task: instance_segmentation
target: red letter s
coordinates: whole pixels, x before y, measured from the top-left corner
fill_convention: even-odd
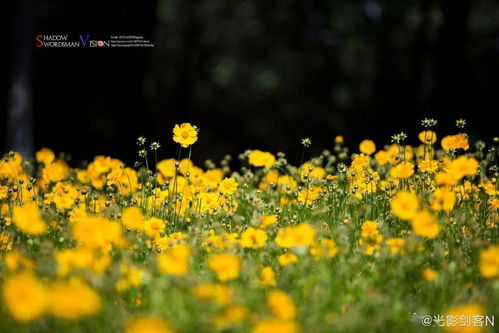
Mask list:
[[[37,35],[35,39],[36,39],[37,43],[36,42],[36,47],[41,47],[43,46],[43,42],[41,41],[42,35]]]

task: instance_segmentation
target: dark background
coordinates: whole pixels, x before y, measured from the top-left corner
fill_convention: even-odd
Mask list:
[[[496,135],[499,85],[499,2],[490,0],[384,0],[305,1],[301,0],[210,0],[104,1],[21,0],[5,5],[1,20],[8,26],[2,42],[4,56],[1,92],[0,153],[12,148],[10,137],[19,129],[7,121],[7,113],[13,105],[10,93],[13,80],[20,71],[25,77],[33,112],[34,150],[46,146],[57,152],[69,152],[75,163],[99,154],[111,155],[132,164],[136,159],[135,139],[140,135],[161,142],[160,157],[176,157],[178,149],[171,141],[173,124],[186,121],[201,127],[200,138],[193,148],[194,160],[199,163],[206,158],[221,159],[225,153],[236,154],[248,149],[283,151],[296,163],[301,153],[300,138],[311,137],[315,151],[331,147],[334,137],[341,134],[354,149],[363,138],[373,138],[378,145],[389,142],[390,135],[403,130],[409,134],[413,144],[422,118],[431,117],[439,119],[438,134],[455,134],[455,119],[466,118],[470,136],[490,141]],[[90,34],[92,39],[117,34],[143,35],[157,45],[151,49],[40,49],[35,47],[36,34]]]

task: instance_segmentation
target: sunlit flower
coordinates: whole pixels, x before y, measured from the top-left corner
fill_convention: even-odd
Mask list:
[[[228,195],[232,194],[237,190],[238,184],[235,179],[231,177],[232,178],[226,178],[221,181],[218,188],[221,193]]]
[[[197,141],[197,127],[191,125],[191,124],[187,123],[183,123],[179,125],[178,124],[174,126],[173,133],[173,140],[178,143],[184,148],[186,148],[193,144]]]

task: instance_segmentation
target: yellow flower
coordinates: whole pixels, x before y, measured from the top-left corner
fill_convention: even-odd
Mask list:
[[[252,165],[256,167],[265,167],[266,169],[270,168],[274,165],[275,161],[275,157],[271,153],[258,150],[252,150],[249,155],[249,163]]]
[[[4,231],[3,231],[1,232],[0,233],[0,251],[8,251],[12,250],[12,246],[13,244],[11,239],[9,236],[9,234]]]
[[[155,243],[159,248],[161,250],[166,250],[166,249],[174,247],[179,244],[183,243],[188,236],[184,234],[181,232],[176,232],[171,234],[160,238],[155,239]]]
[[[120,180],[122,177],[124,172],[121,166],[117,168],[112,170],[107,176],[107,181],[106,185],[109,186],[116,184],[120,185]]]
[[[11,251],[6,254],[4,260],[5,264],[10,271],[14,271],[18,270],[22,268],[29,269],[33,269],[37,266],[36,265],[33,261],[27,258],[20,253],[16,251]]]
[[[53,151],[47,148],[43,148],[36,152],[36,161],[45,165],[48,165],[52,163],[55,159],[55,155]]]
[[[317,186],[313,185],[309,187],[311,188],[306,188],[299,192],[298,195],[297,199],[298,201],[307,205],[311,204],[311,203],[319,198],[322,192],[322,189]]]
[[[69,172],[69,168],[67,164],[63,161],[62,160],[58,160],[54,162],[45,166],[42,171],[42,177],[44,181],[49,182],[57,182],[62,180],[66,178]]]
[[[259,284],[265,286],[275,286],[276,284],[275,273],[270,266],[265,266],[260,272]]]
[[[228,195],[232,194],[237,190],[238,184],[234,178],[232,177],[230,178],[226,178],[221,181],[219,185],[218,190],[222,193],[226,195]]]
[[[197,141],[197,127],[192,125],[188,123],[183,123],[179,125],[178,124],[174,126],[173,133],[173,140],[178,143],[184,148],[186,148],[193,144]]]
[[[365,238],[377,236],[379,234],[378,225],[376,221],[366,221],[362,224],[361,229],[361,236]]]
[[[387,151],[381,150],[376,153],[375,156],[374,156],[379,165],[383,165],[387,164],[390,160],[391,159],[390,155]]]
[[[284,175],[279,177],[277,182],[279,186],[280,191],[284,192],[288,192],[293,189],[297,188],[297,183],[294,178],[288,175]]]
[[[202,181],[205,186],[209,186],[215,188],[220,181],[222,181],[223,177],[223,170],[221,169],[210,169],[212,170],[207,170],[202,176]]]
[[[163,253],[157,256],[157,260],[160,271],[162,274],[173,275],[185,275],[188,270],[188,265],[191,252],[189,247],[185,244],[181,244],[168,249]]]
[[[408,162],[403,162],[390,169],[390,175],[393,177],[400,179],[406,179],[413,175],[414,173],[414,166],[412,163]]]
[[[23,207],[15,206],[13,209],[13,221],[16,226],[23,232],[28,234],[35,235],[43,234],[46,230],[46,225],[41,218],[39,210],[37,204],[33,202],[26,202]]]
[[[238,305],[233,305],[228,308],[221,314],[214,317],[212,321],[213,325],[217,328],[221,329],[230,327],[242,321],[247,317],[249,313],[248,309],[244,306]]]
[[[160,174],[163,178],[162,180],[165,181],[170,178],[174,178],[176,171],[175,167],[175,163],[178,162],[174,159],[166,159],[157,163],[156,167]]]
[[[142,285],[142,278],[144,274],[142,270],[132,266],[127,266],[122,264],[120,267],[120,278],[115,285],[116,289],[119,291],[124,291],[130,288],[135,287]]]
[[[314,255],[315,260],[318,260],[324,257],[325,258],[330,259],[335,257],[338,252],[338,250],[335,243],[332,239],[324,238],[318,243],[310,248],[310,253],[313,257]]]
[[[326,173],[325,169],[321,167],[316,166],[313,164],[309,162],[303,164],[300,168],[300,176],[303,177],[307,175],[311,178],[319,179],[323,179],[325,177]]]
[[[71,320],[75,320],[80,318],[97,314],[101,308],[101,300],[99,294],[81,280],[76,278],[71,280],[68,282],[56,282],[52,284],[49,291],[50,295],[49,311],[56,317]]]
[[[423,160],[418,163],[418,167],[420,171],[432,174],[436,172],[438,168],[438,161],[430,159],[426,158],[428,159]]]
[[[437,271],[434,270],[430,268],[425,268],[421,273],[422,276],[426,281],[431,282],[435,281],[438,275]]]
[[[279,290],[274,290],[268,293],[267,300],[267,305],[274,315],[275,315],[281,319],[289,320],[293,319],[296,315],[296,308],[291,297],[284,292]]]
[[[476,174],[478,170],[479,165],[476,159],[472,158],[469,158],[465,156],[461,156],[450,163],[448,172],[456,178],[456,179],[460,179],[465,176],[472,176]]]
[[[232,296],[232,291],[226,285],[220,284],[203,284],[198,286],[197,286],[192,289],[192,294],[197,298],[203,301],[213,301],[220,305],[224,305],[228,304],[231,300]]]
[[[391,253],[395,254],[396,253],[400,253],[403,246],[404,246],[405,242],[406,241],[402,238],[391,238],[386,240],[386,244],[389,248]]]
[[[498,210],[499,208],[499,198],[492,198],[488,200],[488,202],[490,209],[494,210]]]
[[[306,223],[301,223],[294,227],[288,227],[279,229],[276,236],[274,240],[278,245],[285,248],[298,247],[307,247],[311,245],[315,242],[315,238],[316,232],[313,227]]]
[[[403,220],[409,220],[414,217],[418,209],[419,203],[418,197],[414,194],[406,191],[400,191],[391,199],[390,204],[391,210],[394,215]]]
[[[261,217],[260,228],[265,228],[277,222],[277,217],[274,215],[265,215]]]
[[[444,322],[440,323],[444,330],[444,332],[455,333],[481,333],[486,331],[485,322],[485,309],[481,304],[473,303],[472,304],[462,305],[453,307],[449,309],[443,314]],[[482,319],[481,321],[483,326],[479,326],[475,325],[473,320],[480,315]],[[462,325],[461,318],[466,318],[464,319],[469,320]],[[457,324],[453,321],[449,321],[457,317]]]
[[[364,154],[369,155],[373,154],[376,150],[376,146],[374,142],[371,140],[364,140],[360,143],[359,147],[359,151]]]
[[[434,144],[437,140],[437,136],[435,132],[430,130],[426,130],[421,132],[420,132],[418,136],[419,140],[424,144],[429,145]]]
[[[85,269],[89,269],[98,262],[96,256],[91,248],[85,247],[79,247],[75,249],[66,249],[55,252],[54,256],[57,263],[57,272],[59,276],[65,276],[69,274],[71,270],[76,269],[80,270]],[[108,267],[99,267],[103,271]]]
[[[458,180],[455,176],[446,172],[440,172],[436,174],[435,180],[437,185],[450,186],[457,184]]]
[[[162,319],[158,317],[152,316],[142,316],[130,320],[126,322],[125,329],[124,333],[173,333],[174,331],[167,322]]]
[[[367,255],[373,255],[375,251],[381,247],[379,245],[383,239],[383,237],[378,230],[378,226],[377,222],[373,221],[366,221],[362,224],[361,231],[361,237],[359,240],[359,244],[362,248],[362,252]]]
[[[436,222],[435,217],[425,210],[416,214],[412,221],[412,228],[414,233],[419,236],[425,237],[432,238],[432,239],[437,237],[440,231],[440,225]]]
[[[499,278],[499,246],[492,246],[484,250],[480,254],[480,262],[479,267],[481,275],[485,278]]]
[[[350,169],[357,171],[362,171],[363,169],[368,167],[370,162],[370,157],[364,154],[356,154],[353,159],[351,165]]]
[[[0,186],[0,200],[1,200],[7,197],[8,196],[8,192],[9,188],[6,186]]]
[[[432,209],[436,211],[451,211],[454,206],[456,197],[454,192],[448,188],[439,188],[434,192],[434,197],[432,201]]]
[[[255,249],[260,248],[264,246],[266,241],[268,238],[266,232],[261,229],[256,229],[252,227],[250,227],[244,231],[241,235],[241,243],[242,247],[247,248],[251,248]]]
[[[139,208],[135,207],[128,207],[123,210],[121,220],[124,226],[132,230],[140,231],[144,230],[144,223],[145,225],[144,217],[142,213]]]
[[[294,321],[284,320],[276,318],[271,319],[263,320],[259,322],[252,328],[251,332],[254,333],[299,333],[299,327]]]
[[[125,242],[122,236],[121,224],[113,222],[104,217],[95,215],[96,216],[86,216],[73,224],[73,238],[81,244],[93,249],[106,249],[113,244],[121,247]]]
[[[161,234],[162,232],[163,234],[166,225],[164,221],[156,217],[152,217],[145,221],[144,228],[144,230],[147,235],[152,238],[159,238]]]
[[[458,135],[446,136],[441,140],[441,144],[442,148],[446,151],[448,151],[451,149],[459,149],[468,150],[469,148],[468,138],[465,135],[461,134],[456,134]]]
[[[15,320],[21,322],[27,322],[35,320],[43,316],[47,305],[47,294],[45,286],[30,272],[26,272],[8,277],[5,282],[3,288],[3,293],[5,304],[10,313]]]
[[[285,266],[297,263],[298,261],[298,257],[294,254],[290,253],[286,253],[281,255],[278,257],[279,264],[282,266]]]
[[[216,274],[218,279],[223,282],[237,278],[239,276],[240,266],[240,260],[237,256],[229,254],[215,254],[208,257],[208,265],[211,270]]]

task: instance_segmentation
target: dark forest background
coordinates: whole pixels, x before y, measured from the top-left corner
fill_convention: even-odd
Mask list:
[[[140,135],[161,143],[160,157],[176,157],[177,147],[170,141],[174,123],[188,121],[201,127],[200,139],[193,149],[194,160],[200,162],[206,158],[221,159],[225,153],[235,154],[257,148],[274,152],[284,151],[295,163],[301,153],[300,138],[311,137],[315,151],[330,148],[334,137],[341,134],[353,148],[364,138],[374,139],[378,145],[388,142],[391,135],[402,130],[408,132],[414,144],[421,118],[430,117],[439,119],[438,134],[453,134],[455,119],[466,118],[470,136],[490,141],[497,133],[499,78],[499,2],[491,0],[345,0],[341,1],[287,0],[210,0],[106,1],[20,0],[6,3],[1,15],[7,30],[2,39],[4,59],[1,87],[0,152],[12,149],[17,134],[27,151],[46,146],[56,151],[69,153],[75,163],[99,154],[111,155],[132,164],[136,157],[135,139]],[[115,34],[143,35],[157,45],[150,49],[36,49],[35,34],[68,34],[99,36]],[[33,136],[8,120],[8,111],[17,108],[32,109]],[[25,85],[25,94],[14,100],[15,81]]]

